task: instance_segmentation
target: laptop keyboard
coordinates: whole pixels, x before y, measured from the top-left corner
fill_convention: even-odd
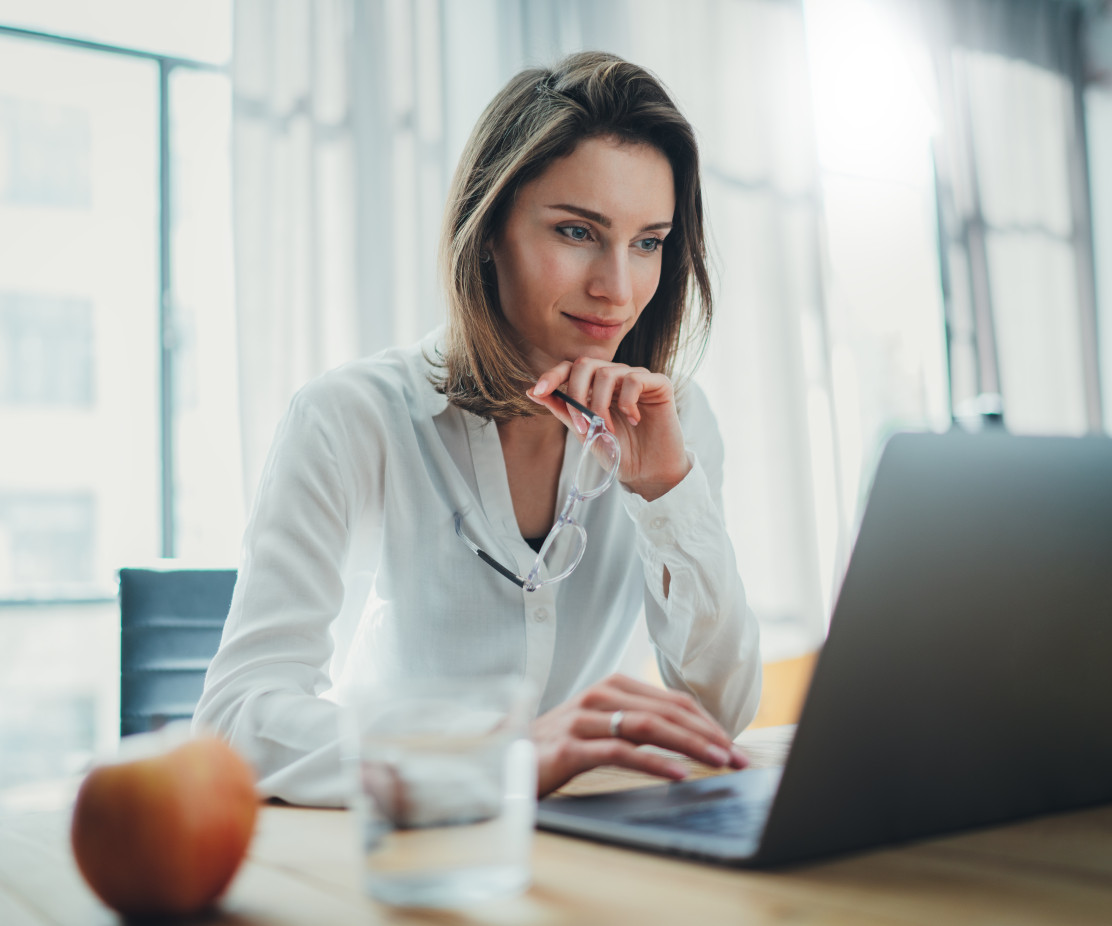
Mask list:
[[[734,799],[720,799],[673,808],[665,811],[652,811],[628,817],[626,822],[638,825],[647,825],[686,832],[694,832],[730,838],[749,838],[758,835],[765,822],[769,806],[767,802],[744,802]]]

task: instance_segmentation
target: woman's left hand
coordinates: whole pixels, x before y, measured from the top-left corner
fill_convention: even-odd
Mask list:
[[[687,768],[675,757],[638,747],[648,745],[689,757],[716,768],[745,768],[749,761],[723,729],[693,697],[685,693],[663,689],[617,674],[594,684],[562,704],[539,716],[532,724],[532,737],[537,749],[538,773],[538,796],[543,797],[578,774],[603,765],[619,766],[675,780],[687,777]]]
[[[544,372],[527,395],[544,406],[582,439],[589,426],[583,414],[550,394],[558,388],[599,415],[619,443],[622,457],[617,478],[628,488],[648,500],[658,498],[679,483],[692,468],[686,454],[671,381],[664,375],[641,368],[589,358],[580,358],[575,361],[565,361]]]

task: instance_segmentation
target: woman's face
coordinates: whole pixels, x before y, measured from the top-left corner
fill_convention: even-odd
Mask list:
[[[663,242],[671,227],[675,204],[672,169],[666,157],[652,146],[618,142],[611,138],[593,138],[582,141],[570,155],[551,164],[543,174],[520,188],[500,234],[491,243],[501,310],[520,338],[531,367],[538,375],[559,362],[584,357],[612,360],[620,343],[656,291],[660,276]]]

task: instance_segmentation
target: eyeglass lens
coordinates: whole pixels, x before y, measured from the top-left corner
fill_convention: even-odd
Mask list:
[[[585,446],[576,471],[574,486],[579,495],[589,499],[605,489],[619,466],[620,452],[615,439],[607,431],[599,431]]]
[[[572,570],[577,565],[585,550],[586,536],[581,526],[564,521],[550,537],[547,546],[541,553],[547,576],[547,582],[561,577]]]

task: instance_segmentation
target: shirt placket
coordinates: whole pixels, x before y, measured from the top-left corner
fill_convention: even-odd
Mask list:
[[[536,554],[521,536],[513,509],[503,455],[496,426],[473,416],[470,425],[470,443],[480,500],[488,522],[499,538],[501,548],[511,552],[518,576],[526,576],[535,562]],[[521,609],[525,640],[525,674],[536,684],[538,692],[544,693],[550,676],[555,652],[557,617],[555,585],[546,585],[532,592],[521,590]],[[559,490],[562,500],[568,481],[568,449],[566,445]]]

